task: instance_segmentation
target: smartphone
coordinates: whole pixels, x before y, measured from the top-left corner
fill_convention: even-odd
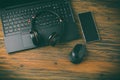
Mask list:
[[[96,25],[94,20],[92,12],[86,12],[82,13],[79,13],[78,15],[80,23],[81,23],[81,27],[83,35],[84,38],[87,43],[92,41],[96,41],[100,40],[100,39]]]

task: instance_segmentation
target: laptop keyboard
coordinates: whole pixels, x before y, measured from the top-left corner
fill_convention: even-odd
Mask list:
[[[28,7],[23,6],[19,8],[11,9],[9,9],[3,12],[1,18],[2,18],[3,28],[5,36],[13,35],[18,33],[22,33],[25,34],[30,32],[31,27],[31,23],[30,23],[32,16],[33,16],[40,10],[50,10],[55,11],[58,15],[59,13],[60,17],[65,21],[63,22],[69,22],[69,20],[72,20],[72,16],[69,6],[68,2],[65,0],[52,0],[51,2],[43,3],[45,2],[41,3],[32,5],[26,6]],[[45,15],[48,16],[50,15]],[[45,17],[44,15],[43,17]]]

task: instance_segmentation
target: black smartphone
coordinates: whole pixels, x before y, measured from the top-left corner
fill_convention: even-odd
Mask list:
[[[78,14],[80,23],[81,23],[82,32],[86,42],[88,42],[100,40],[100,39],[96,25],[94,20],[92,12],[83,12],[85,13],[80,13]]]

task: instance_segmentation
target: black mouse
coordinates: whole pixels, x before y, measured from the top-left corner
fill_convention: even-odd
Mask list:
[[[81,44],[76,44],[72,51],[70,53],[69,58],[70,56],[70,61],[75,64],[79,64],[83,59],[86,53],[86,49],[85,45]]]

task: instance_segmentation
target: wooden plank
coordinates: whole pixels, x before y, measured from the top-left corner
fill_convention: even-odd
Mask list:
[[[0,80],[51,80],[100,80],[120,80],[120,52],[120,38],[119,34],[120,28],[120,23],[119,6],[117,7],[111,3],[115,3],[119,1],[117,0],[103,1],[93,0],[72,0],[72,4],[76,20],[76,22],[79,28],[81,27],[78,20],[77,14],[82,12],[91,11],[92,11],[100,34],[101,40],[102,41],[86,44],[87,50],[87,54],[82,63],[77,65],[71,63],[68,56],[70,52],[76,43],[84,43],[83,37],[79,40],[75,40],[64,44],[60,44],[54,47],[49,46],[30,50],[23,51],[12,54],[7,54],[4,43],[2,28],[1,23],[0,24]],[[79,33],[82,35],[82,32]]]

